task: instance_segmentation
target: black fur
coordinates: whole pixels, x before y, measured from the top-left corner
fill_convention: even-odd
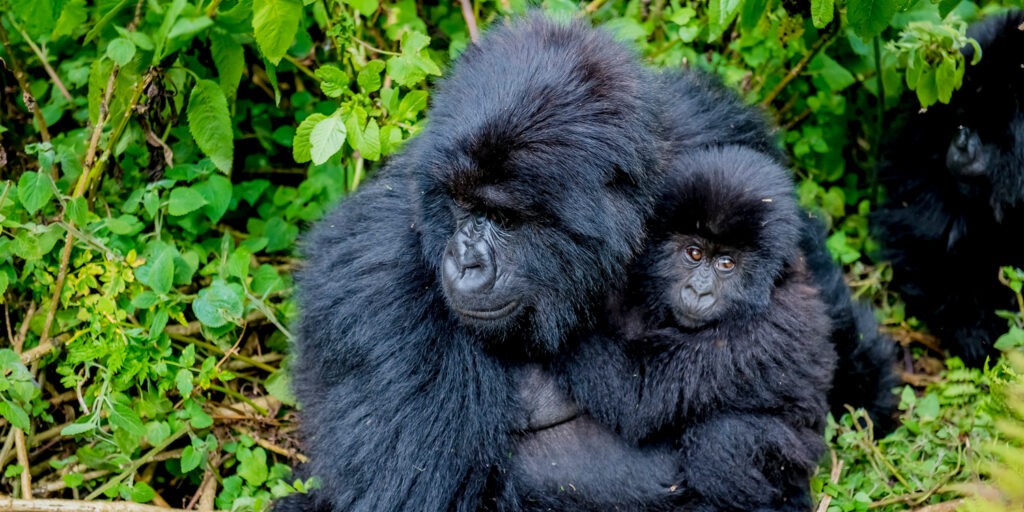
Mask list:
[[[1024,266],[1024,254],[1017,239],[1024,226],[1024,30],[1024,12],[1016,11],[992,17],[972,26],[967,33],[981,44],[982,58],[978,65],[967,67],[962,88],[955,93],[950,104],[933,106],[924,113],[906,113],[906,126],[885,150],[888,161],[879,174],[887,187],[890,199],[871,219],[884,245],[883,256],[893,262],[893,281],[906,301],[908,314],[919,318],[969,365],[980,365],[994,352],[993,339],[1007,330],[1007,322],[993,314],[997,309],[1016,309],[1012,293],[998,282],[999,266]],[[947,162],[947,149],[962,125],[978,133],[986,160],[982,175],[967,176],[952,172]],[[965,51],[969,61],[975,52],[971,46]]]
[[[301,313],[294,388],[302,404],[302,434],[310,461],[302,473],[319,477],[323,489],[280,505],[278,510],[397,511],[474,511],[503,484],[501,475],[511,447],[509,434],[524,427],[509,369],[518,358],[538,357],[558,349],[567,335],[590,322],[590,312],[638,251],[660,177],[660,127],[647,89],[652,80],[629,53],[604,34],[577,23],[562,25],[534,16],[490,30],[479,44],[468,47],[434,96],[427,127],[383,170],[320,222],[305,240],[306,264],[297,276]],[[447,305],[439,280],[441,255],[455,227],[456,200],[484,200],[498,196],[514,203],[521,223],[504,245],[529,281],[521,292],[529,301],[521,315],[496,329],[473,329],[461,323]]]
[[[729,146],[691,154],[678,162],[659,204],[648,247],[632,268],[626,290],[609,306],[608,320],[595,335],[583,339],[557,370],[581,408],[632,442],[651,446],[670,445],[678,450],[679,486],[672,494],[672,501],[687,510],[809,510],[808,481],[824,449],[823,430],[835,356],[830,340],[831,327],[825,304],[809,280],[799,245],[801,221],[788,172],[767,155],[744,148]],[[679,326],[670,310],[684,251],[676,237],[695,234],[715,244],[731,247],[738,264],[737,296],[725,295],[731,306],[726,317],[694,330]]]

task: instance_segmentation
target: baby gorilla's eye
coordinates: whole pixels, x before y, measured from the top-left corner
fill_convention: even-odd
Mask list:
[[[700,261],[703,257],[703,253],[701,249],[695,246],[691,246],[685,249],[686,255],[693,261]]]
[[[722,256],[716,260],[716,268],[723,271],[731,271],[735,266],[735,262],[731,257],[727,256]]]

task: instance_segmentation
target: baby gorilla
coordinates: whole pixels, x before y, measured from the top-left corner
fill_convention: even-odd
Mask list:
[[[690,510],[806,510],[810,508],[809,478],[824,450],[823,431],[836,356],[829,340],[830,322],[824,302],[812,286],[799,245],[801,221],[788,172],[767,155],[746,148],[727,146],[701,151],[680,159],[661,198],[647,248],[632,267],[628,283],[610,304],[607,319],[599,334],[581,340],[572,356],[562,359],[560,372],[579,407],[632,442],[647,446],[667,445],[678,449],[679,485],[675,487],[674,505]]]

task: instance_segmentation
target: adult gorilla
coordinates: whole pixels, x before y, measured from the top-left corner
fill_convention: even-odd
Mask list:
[[[567,334],[589,323],[590,310],[639,249],[660,173],[659,123],[647,89],[648,75],[629,53],[605,35],[577,23],[561,25],[533,16],[491,30],[479,45],[470,45],[434,95],[428,125],[389,165],[314,227],[305,242],[306,265],[296,276],[301,307],[294,388],[303,406],[301,431],[310,461],[303,472],[319,477],[323,487],[309,496],[284,501],[278,510],[411,511],[476,510],[505,484],[502,474],[511,449],[510,433],[527,427],[517,390],[518,364],[557,352]]]

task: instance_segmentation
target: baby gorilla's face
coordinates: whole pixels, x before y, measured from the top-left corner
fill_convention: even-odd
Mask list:
[[[668,258],[666,269],[669,278],[666,283],[667,301],[678,324],[685,328],[699,328],[718,320],[729,310],[733,295],[739,292],[742,257],[735,250],[698,236],[678,235],[666,244],[668,250],[664,253]]]

